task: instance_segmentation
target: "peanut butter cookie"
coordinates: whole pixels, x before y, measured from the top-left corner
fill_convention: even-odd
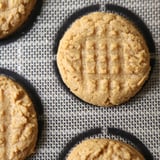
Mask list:
[[[75,147],[68,156],[67,160],[144,160],[144,157],[135,149],[131,146],[122,142],[113,140],[105,139],[89,139],[84,141]]]
[[[36,0],[0,0],[0,39],[1,39],[9,35],[15,31],[23,24],[30,14],[36,2]]]
[[[99,12],[95,12],[84,16],[74,22],[66,32],[63,37],[60,41],[57,56],[57,64],[62,78],[64,82],[71,91],[77,96],[83,100],[89,103],[100,106],[107,106],[118,105],[128,100],[136,94],[141,88],[148,77],[150,70],[150,57],[148,49],[144,39],[137,29],[135,28],[133,24],[126,19],[116,14]]]
[[[18,84],[12,80],[4,76],[0,76],[0,160],[23,160],[35,151],[35,147],[37,139],[38,128],[37,119],[36,113],[32,102],[25,90]]]

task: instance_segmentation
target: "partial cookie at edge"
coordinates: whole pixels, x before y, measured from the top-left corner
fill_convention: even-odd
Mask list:
[[[144,160],[144,157],[135,149],[131,146],[122,142],[109,139],[89,139],[82,141],[82,142],[73,148],[66,159],[67,160],[92,160],[90,159],[99,160],[108,160],[106,159],[115,160]]]
[[[4,0],[0,0],[0,39],[2,39],[6,37],[16,31],[27,19],[33,9],[35,5],[37,0]]]
[[[4,76],[0,76],[0,159],[3,160],[22,160],[34,153],[37,140],[38,133],[38,129],[37,116],[35,111],[34,106],[26,91],[17,83],[14,81]]]

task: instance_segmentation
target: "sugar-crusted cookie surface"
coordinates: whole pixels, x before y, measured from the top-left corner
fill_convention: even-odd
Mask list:
[[[72,150],[71,149],[71,153],[68,155],[67,160],[144,160],[144,157],[135,149],[131,146],[122,142],[108,139],[89,139],[83,141]]]
[[[74,22],[66,32],[60,42],[57,55],[57,64],[62,78],[64,82],[71,91],[77,96],[83,100],[89,103],[100,106],[107,106],[118,105],[128,100],[136,94],[141,88],[144,83],[148,77],[150,69],[150,57],[148,49],[145,42],[143,38],[136,28],[132,24],[131,22],[120,16],[115,14],[99,12],[95,12],[84,16]]]
[[[37,139],[38,128],[37,119],[36,113],[32,102],[25,90],[18,84],[12,80],[7,78],[3,76],[0,76],[0,160],[23,160],[35,151],[35,147]]]
[[[5,37],[12,33],[20,27],[25,21],[30,14],[36,2],[36,0],[0,0],[0,39]]]

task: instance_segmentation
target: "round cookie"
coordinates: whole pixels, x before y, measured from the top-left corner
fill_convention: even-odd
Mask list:
[[[144,160],[144,157],[135,149],[131,146],[122,142],[108,139],[87,139],[89,140],[85,140],[74,148],[73,149],[69,155],[68,154],[67,160],[106,160]]]
[[[62,78],[64,82],[71,91],[82,100],[95,105],[102,106],[107,106],[118,105],[128,100],[136,94],[141,88],[148,77],[150,70],[150,57],[148,49],[144,40],[142,36],[136,28],[126,19],[118,15],[110,13],[94,12],[89,14],[82,17],[74,22],[66,32],[63,37],[60,41],[58,49],[57,58],[57,64]]]
[[[18,84],[12,80],[4,76],[0,76],[0,159],[3,160],[23,160],[27,157],[33,153],[34,153],[37,140],[38,129],[37,118],[35,110],[32,102],[25,90]]]
[[[0,0],[0,39],[4,38],[9,35],[15,31],[23,24],[30,14],[34,7],[36,2],[36,0]]]

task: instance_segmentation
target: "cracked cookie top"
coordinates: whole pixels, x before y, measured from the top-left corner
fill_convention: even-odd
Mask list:
[[[144,157],[135,149],[131,146],[122,142],[109,139],[89,139],[83,141],[72,150],[70,151],[72,152],[68,154],[67,160],[144,160]]]
[[[126,19],[116,14],[99,12],[93,12],[78,19],[74,22],[66,32],[60,41],[58,49],[57,58],[57,64],[62,78],[64,82],[71,91],[77,96],[83,100],[89,103],[99,106],[107,106],[118,105],[128,100],[136,94],[141,88],[144,83],[148,77],[150,69],[150,57],[149,52],[144,39],[137,29],[135,28],[133,24]]]
[[[32,102],[25,90],[18,84],[12,80],[4,76],[0,76],[0,159],[3,160],[22,160],[29,156],[30,154],[34,153],[37,139],[38,129],[37,118],[35,110]]]
[[[0,0],[0,39],[4,38],[12,33],[18,29],[25,21],[30,14],[36,2],[36,0]]]

